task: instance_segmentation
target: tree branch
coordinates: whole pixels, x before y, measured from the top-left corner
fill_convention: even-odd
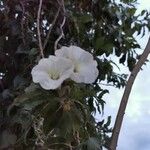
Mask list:
[[[59,7],[57,12],[52,23],[51,22],[51,26],[49,26],[49,30],[45,40],[44,42],[43,49],[44,50],[46,46],[51,33],[52,29],[55,24],[59,14],[60,10],[61,7]]]
[[[40,0],[40,2],[37,16],[37,32],[39,45],[40,53],[42,58],[44,58],[43,48],[41,39],[40,26],[40,17],[42,5],[42,0]]]
[[[58,43],[64,35],[63,31],[63,27],[65,23],[66,19],[66,17],[64,15],[63,21],[60,27],[61,33],[60,35],[55,42],[54,49],[55,51],[57,48]]]
[[[63,20],[60,26],[61,34],[60,35],[56,40],[54,46],[54,50],[58,49],[57,48],[58,43],[64,35],[63,28],[64,25],[66,21],[66,18],[65,14],[66,10],[65,9],[64,0],[62,0],[62,7],[64,14]]]
[[[127,80],[127,84],[125,88],[125,89],[120,105],[117,115],[113,131],[110,144],[109,150],[116,150],[117,146],[118,139],[121,128],[122,122],[123,122],[123,118],[125,113],[125,111],[128,101],[129,97],[132,87],[137,75],[140,70],[142,66],[145,62],[150,52],[150,37],[149,40],[145,49],[142,55],[141,56],[141,57],[135,66],[129,77],[128,82]]]

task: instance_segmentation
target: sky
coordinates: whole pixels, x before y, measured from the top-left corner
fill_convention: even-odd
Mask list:
[[[117,150],[150,150],[150,62],[148,62],[147,65],[142,67],[143,69],[138,75],[135,82],[134,83],[131,94],[130,93],[129,101],[123,122],[120,135],[119,138]],[[113,116],[112,117],[112,127],[116,116],[120,101],[122,97],[124,90],[125,89],[121,89],[111,88],[113,87],[109,88],[110,92],[110,94],[106,95],[105,98],[107,104],[105,106],[105,117],[109,115]],[[148,0],[140,0],[137,2],[141,3],[136,7],[138,8],[137,12],[138,14],[141,10],[146,9],[150,11],[150,1]],[[137,37],[137,39],[143,50],[145,50],[144,49],[146,45],[150,34],[147,31],[147,34],[142,38]],[[126,73],[128,72],[127,68],[123,66],[121,66],[121,70],[122,70]],[[150,57],[149,55],[149,59],[150,61]]]

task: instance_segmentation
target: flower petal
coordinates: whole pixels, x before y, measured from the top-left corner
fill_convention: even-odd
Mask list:
[[[93,58],[92,54],[76,46],[72,46],[68,47],[63,46],[61,49],[55,51],[55,55],[59,57],[64,57],[69,59],[72,60],[73,63],[75,67],[74,72],[71,76],[71,79],[78,83],[82,83],[80,82],[87,83],[93,83],[96,79],[98,75],[97,63]]]
[[[65,76],[67,71],[68,72],[70,69],[73,70],[74,66],[71,60],[65,58],[53,56],[51,54],[48,59],[50,60],[48,61],[53,61],[53,65],[52,63],[54,69],[58,71],[60,75],[63,75],[65,73]],[[63,71],[65,70],[65,72]],[[70,76],[69,74],[68,76]]]
[[[78,73],[73,73],[71,77],[72,80],[77,82],[78,83],[83,83],[81,82],[85,83],[90,84],[88,83],[93,83],[96,79],[99,73],[99,72],[96,66],[96,63],[89,63],[85,64],[82,64],[80,65]]]
[[[80,61],[87,62],[93,60],[93,58],[92,54],[91,54],[88,52],[80,48],[81,47],[73,46],[67,47],[63,46],[62,48],[55,51],[55,55],[61,57],[63,57],[71,59],[73,61]]]
[[[65,58],[58,57],[54,56],[49,56],[49,58],[45,58],[40,60],[38,65],[37,65],[33,68],[31,72],[33,80],[33,82],[38,83],[42,86],[41,87],[47,90],[54,89],[58,88],[63,82],[65,80],[70,77],[70,76],[73,72],[74,66],[71,61]]]

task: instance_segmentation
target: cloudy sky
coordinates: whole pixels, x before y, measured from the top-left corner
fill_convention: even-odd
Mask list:
[[[150,61],[147,65],[143,67],[143,71],[140,72],[137,77],[135,82],[130,96],[129,101],[125,115],[119,139],[117,150],[150,150]],[[114,121],[119,105],[124,89],[119,90],[114,88],[110,88],[110,93],[109,95],[105,97],[107,101],[107,104],[105,110],[105,114],[106,116],[111,115],[113,120]],[[138,13],[143,9],[148,9],[150,12],[150,1],[148,0],[139,0],[140,5],[138,5]],[[142,39],[138,37],[138,40],[142,47],[142,49],[144,49],[147,43],[149,35],[150,35],[148,32],[147,35],[143,38]],[[122,66],[121,69],[125,71],[123,72],[127,72],[126,68]]]

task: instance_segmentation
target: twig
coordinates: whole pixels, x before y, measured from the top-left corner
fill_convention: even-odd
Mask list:
[[[64,15],[63,21],[60,27],[61,33],[60,35],[55,42],[54,49],[55,51],[57,48],[58,43],[63,36],[64,36],[63,29],[62,29],[65,23],[66,19],[66,17]]]
[[[59,14],[60,10],[61,7],[59,7],[57,12],[52,23],[51,22],[51,26],[49,26],[49,30],[47,35],[43,46],[43,50],[44,50],[46,46],[51,33],[52,29],[55,24]]]
[[[77,19],[73,18],[74,25],[77,32],[77,35],[78,39],[77,37],[78,41],[78,45],[79,43],[79,35],[80,31],[77,21]]]
[[[34,123],[33,121],[33,126],[35,133],[37,137],[35,143],[35,145],[39,146],[37,145],[39,145],[43,147],[44,146],[46,137],[43,131],[43,126],[44,118],[40,117],[41,118],[35,118]]]
[[[40,2],[37,16],[37,30],[39,45],[40,53],[42,58],[44,58],[43,48],[42,45],[41,37],[40,28],[40,17],[42,5],[42,0],[40,0]]]
[[[125,112],[126,107],[128,102],[128,100],[132,87],[137,75],[140,70],[142,66],[145,62],[150,52],[150,37],[149,40],[145,49],[142,55],[141,56],[141,57],[135,66],[133,70],[130,75],[129,79],[128,79],[126,87],[121,101],[119,109],[117,115],[113,131],[110,144],[109,150],[116,150],[119,134],[121,129],[121,124],[122,126],[123,119]]]
[[[76,137],[75,137],[77,141],[78,146],[80,143],[80,136],[78,130],[76,133]]]
[[[64,14],[64,17],[61,25],[60,26],[61,34],[60,35],[55,42],[54,46],[54,50],[58,49],[57,48],[58,43],[64,35],[63,28],[64,25],[66,21],[65,11],[64,0],[62,0],[62,6]]]

